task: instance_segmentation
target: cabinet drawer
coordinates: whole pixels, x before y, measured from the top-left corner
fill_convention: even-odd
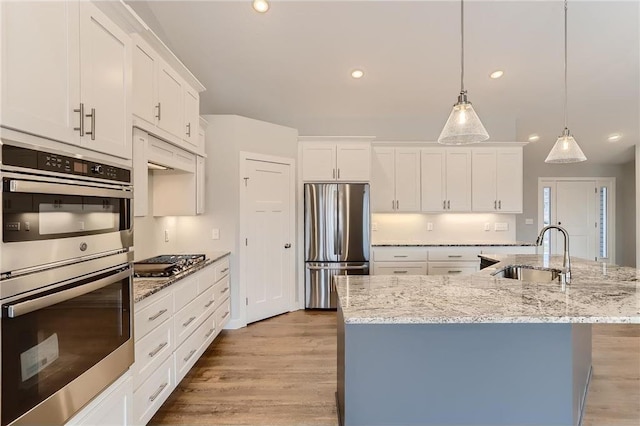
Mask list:
[[[225,257],[224,259],[216,263],[215,270],[215,282],[217,282],[221,279],[229,274],[229,268],[230,266],[229,257]]]
[[[216,283],[214,287],[215,291],[215,298],[216,302],[215,306],[216,308],[221,305],[222,301],[229,297],[230,291],[230,279],[228,275],[220,281]]]
[[[213,313],[204,323],[200,325],[194,333],[186,339],[184,343],[176,350],[174,355],[175,361],[175,383],[178,384],[193,366],[202,353],[204,349],[203,347],[207,339],[207,334],[209,336],[215,332],[215,326],[212,331],[211,325],[213,324]]]
[[[185,340],[197,327],[202,321],[206,312],[213,311],[214,308],[215,292],[214,288],[210,288],[186,306],[174,316],[175,341],[177,346],[181,345]]]
[[[429,275],[462,275],[476,273],[479,269],[479,264],[473,265],[466,261],[464,265],[457,265],[453,262],[450,264],[443,265],[439,264],[434,265],[430,264],[428,269]]]
[[[175,312],[179,311],[195,298],[198,294],[198,272],[181,280],[174,287]]]
[[[427,248],[397,248],[374,248],[374,261],[427,261]]]
[[[133,406],[134,414],[134,424],[139,425],[146,425],[151,418],[168,397],[171,393],[175,386],[173,368],[173,360],[170,356],[148,380],[143,383],[134,393],[134,402]]]
[[[216,271],[214,266],[211,265],[204,268],[198,272],[198,294],[200,294],[209,288],[213,286],[216,281],[215,276]]]
[[[217,332],[220,332],[229,321],[230,319],[230,299],[226,298],[215,311],[215,321]]]
[[[426,262],[374,262],[374,275],[427,275],[427,266]]]
[[[174,349],[172,333],[173,333],[172,321],[165,321],[165,322],[135,343],[134,385],[134,389],[137,389],[157,368],[162,362],[170,356]]]
[[[474,251],[431,251],[431,249],[428,253],[428,260],[431,261],[478,261],[478,255],[480,254],[480,250]]]
[[[173,308],[173,299],[172,295],[169,291],[168,294],[155,302],[135,313],[134,328],[135,341],[137,341],[145,336],[152,330],[171,317],[174,311]]]

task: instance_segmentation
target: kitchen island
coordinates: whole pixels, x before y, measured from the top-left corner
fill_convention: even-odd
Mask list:
[[[464,276],[350,276],[338,278],[338,406],[341,425],[580,425],[591,372],[591,323],[640,323],[640,271],[573,258],[572,281],[563,291],[560,283],[524,282],[490,275],[508,265],[525,265],[561,268],[562,258],[537,255],[483,255],[499,262],[477,273]]]

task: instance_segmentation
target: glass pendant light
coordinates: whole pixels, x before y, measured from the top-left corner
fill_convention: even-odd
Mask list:
[[[461,89],[458,98],[458,102],[454,105],[451,113],[438,139],[438,143],[449,145],[456,145],[476,143],[489,139],[489,135],[481,122],[472,105],[467,99],[467,92],[464,87],[464,0],[461,0]]]
[[[567,0],[564,3],[564,129],[562,133],[559,137],[545,160],[546,163],[558,163],[560,164],[587,161],[586,157],[570,132],[567,125],[568,119],[567,96]]]

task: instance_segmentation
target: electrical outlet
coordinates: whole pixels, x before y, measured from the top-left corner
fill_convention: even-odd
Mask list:
[[[427,231],[433,231],[433,224],[432,222],[428,222],[427,225]]]
[[[372,231],[377,231],[378,229],[378,223],[376,222],[372,222]]]
[[[219,229],[217,228],[213,228],[212,231],[212,239],[214,240],[218,240],[220,238]]]
[[[508,223],[502,222],[496,222],[494,226],[494,230],[497,231],[508,231],[509,228]]]
[[[484,226],[484,231],[490,231],[490,223],[485,223]]]
[[[165,242],[169,242],[169,231],[170,230],[166,229],[164,231],[164,240]]]
[[[526,218],[525,220],[525,224],[528,225],[533,225],[533,223],[534,223],[532,218]]]

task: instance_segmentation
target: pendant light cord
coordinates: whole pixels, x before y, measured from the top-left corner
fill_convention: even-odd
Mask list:
[[[464,93],[464,0],[461,0],[461,94]]]
[[[565,129],[569,128],[568,127],[568,101],[567,78],[567,0],[565,0],[564,3],[564,107]]]

